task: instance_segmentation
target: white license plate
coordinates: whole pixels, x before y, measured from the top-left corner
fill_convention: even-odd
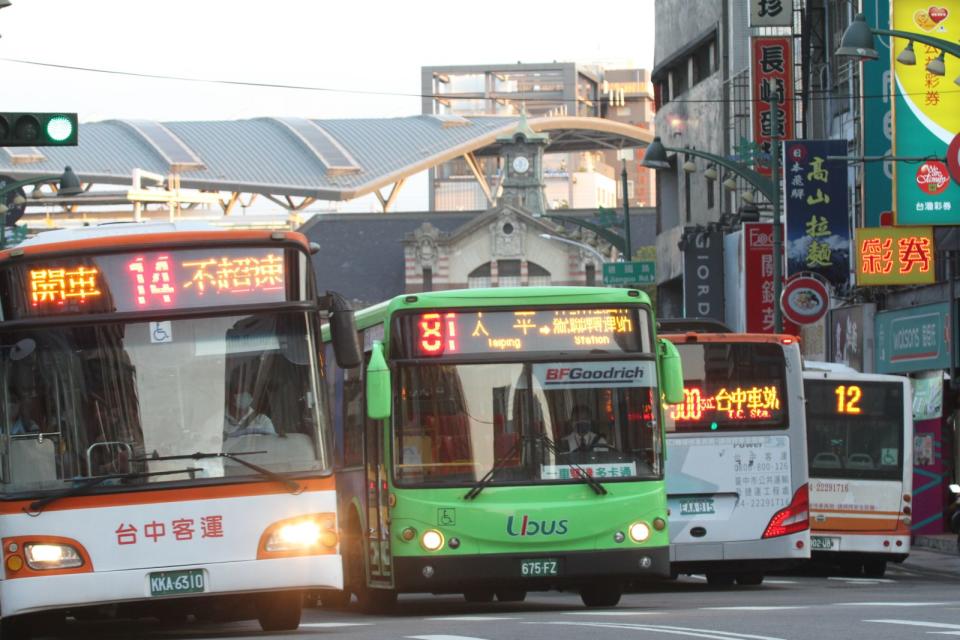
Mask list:
[[[818,536],[811,536],[811,550],[835,550],[839,549],[840,543],[839,545],[840,540],[836,537]]]

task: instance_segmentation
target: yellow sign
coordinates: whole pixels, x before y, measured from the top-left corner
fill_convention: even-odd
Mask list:
[[[932,227],[874,227],[856,229],[855,243],[856,247],[856,276],[858,285],[888,285],[931,284],[935,282],[934,258],[934,244]]]

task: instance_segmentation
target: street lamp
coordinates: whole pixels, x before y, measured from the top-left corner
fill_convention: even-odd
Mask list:
[[[580,242],[567,238],[546,233],[542,233],[538,235],[544,239],[562,242],[579,248],[592,254],[602,264],[607,262],[607,259],[595,248],[585,243]]]
[[[782,312],[779,304],[782,288],[782,241],[779,169],[779,140],[776,135],[771,137],[771,177],[764,176],[744,164],[710,153],[691,148],[674,148],[663,145],[658,135],[649,145],[642,161],[643,166],[656,169],[668,169],[671,165],[667,158],[667,152],[683,153],[703,158],[727,169],[728,175],[722,185],[729,190],[735,190],[737,186],[736,181],[728,173],[739,176],[765,196],[773,208],[773,259],[774,299],[774,331],[778,333],[782,332]],[[775,115],[778,109],[778,97],[775,92],[770,101]],[[745,194],[743,200],[748,204],[752,204],[753,198],[752,194]]]
[[[0,227],[0,248],[6,247],[6,215],[9,209],[4,202],[8,194],[26,186],[55,182],[59,181],[58,194],[66,196],[79,195],[84,190],[78,177],[69,166],[66,166],[63,174],[42,176],[13,182],[0,189]],[[18,205],[24,204],[25,200],[19,196],[12,201]]]
[[[840,46],[835,53],[839,56],[851,56],[866,60],[878,59],[878,53],[874,45],[874,35],[884,35],[902,38],[908,40],[908,46],[897,56],[897,61],[907,65],[916,64],[916,58],[912,43],[917,42],[941,49],[939,56],[927,64],[926,68],[930,73],[941,76],[945,74],[945,55],[948,53],[960,59],[960,45],[949,41],[913,32],[875,28],[868,25],[864,13],[858,13],[842,35]],[[960,75],[954,82],[960,85]]]

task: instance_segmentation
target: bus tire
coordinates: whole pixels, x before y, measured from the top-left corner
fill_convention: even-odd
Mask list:
[[[496,593],[497,600],[500,602],[522,602],[525,600],[527,593],[525,590],[511,590],[497,590]]]
[[[494,590],[483,589],[467,590],[463,594],[464,600],[469,603],[488,603],[493,601],[495,594]]]
[[[874,578],[882,578],[886,572],[887,561],[882,559],[871,559],[873,560],[868,560],[863,563],[863,572],[865,577]]]
[[[619,603],[622,593],[622,589],[620,585],[614,584],[591,584],[581,588],[580,593],[583,604],[588,607],[614,607]]]
[[[721,587],[728,587],[733,585],[735,580],[735,576],[727,573],[707,573],[706,575],[707,583],[712,586]]]
[[[750,573],[748,574],[743,574],[736,576],[736,581],[738,585],[745,586],[757,586],[763,583],[764,578],[763,574],[755,573]]]
[[[303,603],[303,593],[299,591],[280,591],[271,593],[259,594],[257,602],[257,619],[263,631],[282,631],[295,630],[299,627]]]
[[[0,619],[0,639],[5,640],[28,640],[33,636],[30,621],[26,616],[14,616]]]

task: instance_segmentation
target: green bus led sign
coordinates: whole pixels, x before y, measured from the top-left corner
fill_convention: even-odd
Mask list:
[[[7,147],[75,146],[78,144],[78,126],[76,113],[40,113],[0,112],[0,146]]]

